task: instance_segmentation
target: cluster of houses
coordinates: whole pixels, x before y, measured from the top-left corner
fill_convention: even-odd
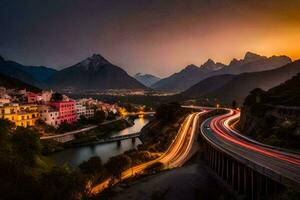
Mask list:
[[[73,123],[80,119],[83,116],[87,118],[92,118],[97,110],[101,110],[107,113],[112,112],[117,113],[118,109],[117,105],[112,105],[96,100],[90,98],[86,99],[74,100],[69,99],[67,96],[63,95],[63,99],[59,101],[55,101],[51,100],[53,93],[52,91],[43,91],[39,93],[28,92],[25,90],[21,90],[7,89],[3,87],[0,87],[0,119],[7,119],[13,122],[17,126],[24,126],[22,127],[34,126],[37,120],[40,119],[44,121],[47,124],[56,128],[60,126],[60,124],[65,123]]]

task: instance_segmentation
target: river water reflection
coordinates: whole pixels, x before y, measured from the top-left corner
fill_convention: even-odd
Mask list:
[[[64,163],[68,164],[73,167],[77,166],[83,161],[88,159],[93,156],[100,156],[102,162],[106,162],[110,157],[120,154],[126,151],[134,148],[142,142],[138,139],[134,142],[130,139],[122,141],[119,147],[116,142],[104,144],[94,145],[67,149],[61,152],[58,152],[50,156],[54,161],[57,165],[63,165]],[[110,136],[124,135],[138,132],[150,121],[146,118],[138,118],[134,120],[134,125],[125,129],[121,131],[112,132]]]

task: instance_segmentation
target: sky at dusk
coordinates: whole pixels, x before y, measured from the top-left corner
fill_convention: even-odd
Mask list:
[[[8,59],[29,65],[43,65],[59,69],[72,65],[95,53],[99,53],[115,64],[122,67],[131,74],[139,72],[150,73],[163,77],[173,73],[192,63],[198,65],[210,58],[227,64],[233,57],[242,58],[247,50],[268,56],[285,54],[296,60],[300,57],[300,0],[294,0],[250,0],[135,0],[0,0],[0,55]]]

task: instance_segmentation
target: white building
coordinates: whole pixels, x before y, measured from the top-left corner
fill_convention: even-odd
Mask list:
[[[91,108],[87,108],[89,109],[86,109],[86,116],[85,114],[86,118],[90,118],[94,117],[95,111],[95,110]]]
[[[76,112],[77,120],[80,119],[80,116],[86,116],[86,110],[87,112],[86,106],[83,105],[78,102],[76,102],[75,108]]]
[[[47,124],[56,128],[61,124],[61,123],[58,110],[56,110],[49,106],[40,106],[38,109],[40,114],[40,118]]]

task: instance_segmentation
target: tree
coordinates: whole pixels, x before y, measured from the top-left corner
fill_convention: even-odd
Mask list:
[[[9,135],[11,134],[12,130],[13,126],[14,127],[13,123],[7,120],[0,119],[0,153],[4,153],[8,151],[9,149]]]
[[[237,103],[234,99],[232,102],[232,109],[236,109],[237,107]]]
[[[18,160],[25,164],[29,166],[34,166],[36,163],[36,158],[41,152],[41,146],[39,138],[39,135],[34,131],[28,128],[18,127],[12,136],[11,141],[12,144],[17,156],[18,156]]]
[[[94,176],[102,172],[103,169],[102,162],[99,156],[96,156],[92,157],[88,160],[81,163],[79,166],[80,171],[84,174],[85,174],[89,175]]]
[[[129,156],[125,155],[122,154],[122,155],[115,156],[110,158],[106,164],[105,167],[109,174],[114,178],[120,179],[121,177],[122,172],[127,169],[131,166],[132,162],[131,158]]]
[[[55,92],[57,93],[52,94],[51,101],[62,101],[63,99],[63,95],[59,93]]]
[[[50,200],[54,199],[75,200],[79,200],[84,195],[85,189],[85,183],[84,179],[78,172],[74,172],[70,171],[65,168],[61,167],[54,167],[53,169],[48,172],[41,175],[40,181],[39,181],[42,186],[42,192],[43,198],[41,199]]]
[[[57,130],[58,133],[63,133],[68,132],[74,130],[75,126],[74,124],[71,124],[64,122],[62,123],[61,123]]]
[[[97,111],[96,111],[93,118],[94,123],[98,124],[102,123],[105,119],[105,112],[101,110]]]
[[[184,112],[183,111],[179,103],[175,102],[172,103],[164,104],[163,104],[158,107],[156,111],[156,117],[158,120],[162,120],[166,122],[171,122],[175,120],[180,116],[182,115],[180,114]]]

